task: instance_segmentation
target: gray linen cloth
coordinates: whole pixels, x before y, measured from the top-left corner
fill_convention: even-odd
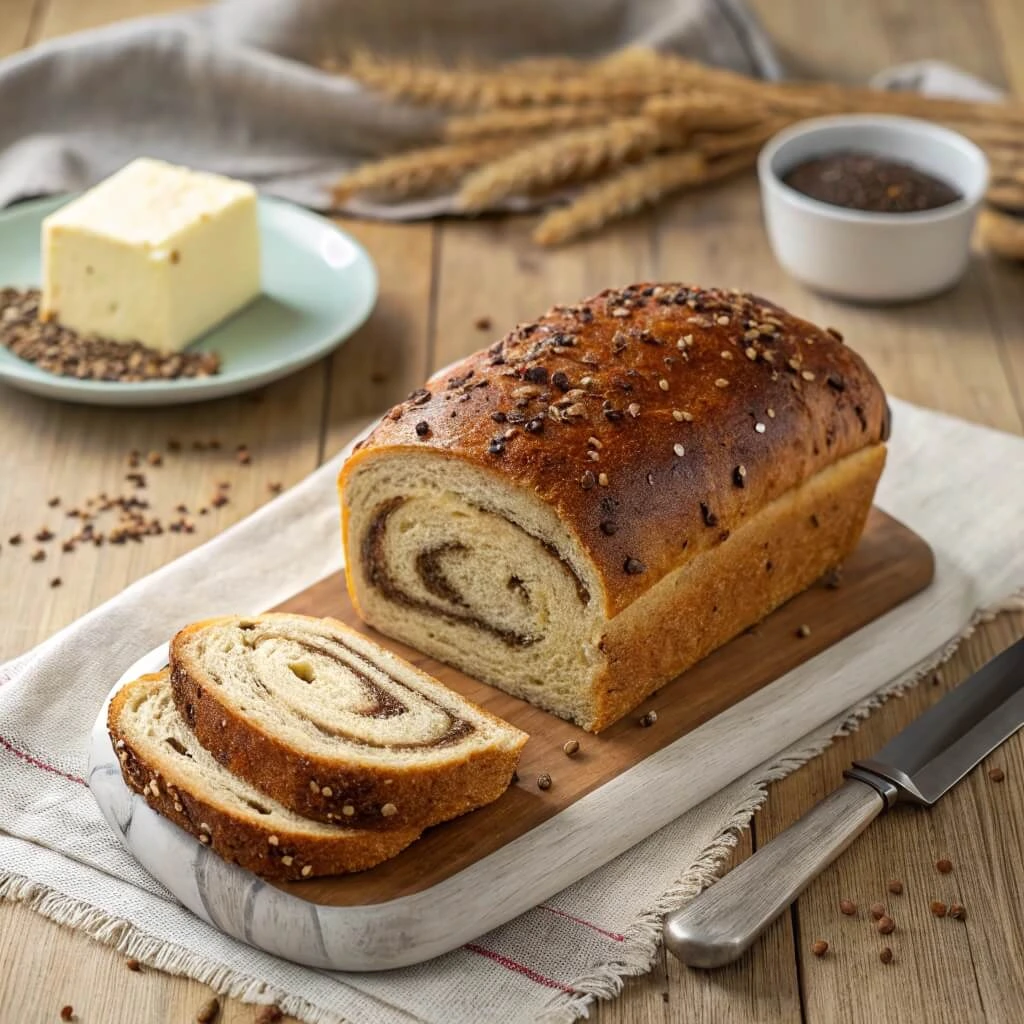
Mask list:
[[[778,65],[765,35],[738,0],[271,0],[225,0],[203,10],[129,21],[44,43],[0,62],[0,207],[27,196],[79,190],[97,182],[136,156],[148,155],[249,180],[263,190],[320,210],[330,207],[330,182],[359,161],[434,137],[437,115],[369,95],[349,79],[319,70],[319,62],[358,47],[393,56],[435,56],[447,59],[501,60],[536,55],[599,55],[629,44],[650,44],[755,75],[778,77]],[[362,203],[352,212],[405,219],[450,212],[445,200],[380,206]]]

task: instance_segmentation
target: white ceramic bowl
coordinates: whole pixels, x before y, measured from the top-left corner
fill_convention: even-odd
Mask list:
[[[802,121],[772,138],[759,154],[758,167],[763,209],[769,239],[777,259],[789,273],[810,287],[837,297],[864,302],[894,302],[921,298],[948,289],[962,276],[968,263],[972,227],[988,184],[989,171],[986,156],[974,143],[958,133],[923,120],[885,115],[844,115]],[[947,182],[961,193],[961,199],[937,209],[912,213],[864,212],[832,205],[811,198],[783,184],[782,177],[806,160],[842,151],[855,151],[906,162]]]

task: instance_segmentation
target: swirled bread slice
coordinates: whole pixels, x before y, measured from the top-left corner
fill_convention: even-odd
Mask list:
[[[373,627],[482,680],[597,732],[614,722],[663,684],[803,590],[851,553],[860,536],[885,459],[888,418],[884,393],[870,370],[834,330],[817,327],[756,296],[674,283],[649,283],[604,292],[572,306],[559,306],[443,372],[390,411],[343,465],[339,480],[348,587],[358,613]]]
[[[292,880],[359,871],[391,858],[419,837],[420,829],[370,830],[327,825],[301,817],[232,774],[196,740],[179,715],[173,701],[168,671],[141,677],[121,688],[112,700],[108,714],[108,728],[126,783],[159,813],[212,848],[218,855],[268,879]]]
[[[340,822],[360,827],[427,827],[495,800],[509,786],[526,734],[464,700],[461,696],[337,621],[290,614],[268,614],[252,618],[225,617],[192,624],[171,641],[171,682],[178,709],[201,743],[226,767],[298,814],[326,822]]]

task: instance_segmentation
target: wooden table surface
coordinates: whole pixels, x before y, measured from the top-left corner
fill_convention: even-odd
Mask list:
[[[0,659],[22,652],[143,575],[201,543],[269,499],[268,484],[294,485],[345,442],[361,424],[418,385],[430,370],[491,340],[474,326],[485,315],[499,328],[610,285],[645,279],[679,279],[749,288],[817,321],[836,325],[868,359],[891,394],[1018,434],[1024,425],[1024,269],[977,258],[964,282],[948,295],[922,304],[885,310],[843,307],[811,295],[786,277],[767,252],[754,182],[747,180],[670,204],[584,243],[554,252],[539,251],[529,243],[529,218],[409,225],[347,224],[380,264],[381,301],[369,324],[334,356],[252,397],[144,413],[60,405],[0,387],[0,545]],[[690,973],[670,957],[659,956],[650,975],[628,981],[622,997],[595,1010],[601,1024],[689,1021],[790,1022],[1024,1022],[1024,738],[1019,733],[930,813],[907,809],[882,819],[803,895],[747,959],[718,973]],[[1024,94],[1024,7],[1019,0],[867,0],[843,4],[810,0],[760,0],[755,4],[786,60],[800,73],[857,81],[894,62],[931,57],[946,59]],[[83,1024],[191,1021],[210,991],[194,982],[149,971],[127,975],[121,955],[18,906],[0,905],[0,1020],[52,1022],[69,1002]],[[740,837],[732,864],[775,835],[837,784],[850,758],[872,751],[974,668],[1024,632],[1024,616],[1017,613],[982,626],[935,679],[879,710],[854,734],[772,789],[751,830]],[[66,530],[63,512],[46,504],[55,496],[67,507],[103,490],[120,492],[129,450],[165,449],[168,437],[180,438],[186,450],[149,471],[149,498],[169,514],[176,503],[201,504],[221,478],[232,481],[230,504],[196,519],[195,533],[167,533],[138,544],[63,552],[52,542],[44,562],[30,562],[31,535],[45,525]],[[118,18],[184,6],[171,0],[0,0],[0,53]],[[870,904],[891,877],[905,881],[905,895],[891,898],[898,931],[883,942],[869,925],[839,915],[840,897]],[[932,898],[960,900],[968,910],[966,922],[935,919],[927,906]],[[255,1008],[227,1000],[222,1019],[229,1024],[255,1020]],[[819,961],[809,950],[818,937],[830,941],[833,952]],[[245,443],[254,455],[250,467],[235,463],[235,446]],[[933,866],[943,856],[953,861],[954,873],[941,877]],[[195,452],[191,443],[215,438],[222,448]],[[20,530],[28,546],[11,549],[6,538]],[[878,961],[884,943],[896,952],[893,965]],[[1003,767],[1006,781],[995,785],[986,772]]]

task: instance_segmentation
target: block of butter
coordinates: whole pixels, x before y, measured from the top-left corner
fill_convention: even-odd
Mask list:
[[[254,298],[260,292],[260,249],[255,190],[249,184],[140,157],[43,221],[43,282],[40,315],[43,320],[55,319],[82,334],[94,334],[120,341],[137,341],[163,352],[179,351]]]

